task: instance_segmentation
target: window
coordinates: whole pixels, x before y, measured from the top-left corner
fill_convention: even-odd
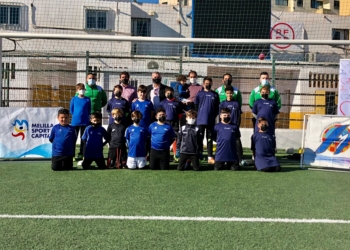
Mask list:
[[[275,0],[275,4],[278,5],[288,6],[288,0]]]
[[[349,40],[349,30],[345,29],[332,29],[332,40]]]
[[[2,63],[2,79],[15,79],[15,74],[16,70],[15,67],[15,63]]]
[[[334,1],[334,8],[335,10],[339,10],[340,8],[340,1]]]
[[[89,9],[87,10],[86,11],[86,29],[107,30],[107,11],[103,10],[97,10]]]
[[[132,36],[144,36],[148,37],[151,36],[151,20],[146,18],[132,18],[131,21],[131,32]]]
[[[0,6],[0,24],[11,25],[19,25],[20,23],[20,8],[19,6],[1,5]]]
[[[311,8],[319,9],[323,8],[323,1],[311,0]]]
[[[303,0],[297,0],[297,7],[303,7]]]

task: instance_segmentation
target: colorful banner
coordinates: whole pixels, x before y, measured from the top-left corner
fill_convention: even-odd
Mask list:
[[[338,95],[338,105],[337,114],[340,116],[350,116],[350,59],[341,59],[340,61],[339,74]]]
[[[51,158],[52,154],[52,146],[48,139],[53,126],[58,123],[57,118],[57,111],[61,108],[12,108],[0,107],[0,124],[1,128],[0,133],[0,158],[23,158],[36,157]]]
[[[318,115],[310,115],[308,118],[304,144],[304,164],[315,166],[339,168],[346,169],[350,169],[350,117]]]

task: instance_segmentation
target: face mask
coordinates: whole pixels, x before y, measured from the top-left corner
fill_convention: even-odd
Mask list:
[[[93,128],[97,128],[97,127],[101,126],[101,123],[93,123],[95,124],[91,124]]]
[[[230,86],[232,84],[232,80],[225,80],[224,83],[225,86]]]
[[[118,116],[114,118],[116,120],[114,121],[120,122],[122,119],[122,117]]]
[[[123,79],[122,78],[121,83],[127,85],[129,81],[129,79]]]
[[[160,116],[158,119],[158,121],[162,123],[165,122],[166,118],[165,116]]]
[[[196,120],[197,119],[193,119],[189,118],[188,120],[187,118],[187,122],[190,126],[191,125],[195,124]]]
[[[85,90],[80,89],[79,91],[78,89],[78,94],[80,95],[84,95],[85,94]]]
[[[138,118],[134,118],[133,121],[135,124],[139,124],[140,123],[140,119]]]
[[[121,98],[122,93],[121,92],[117,92],[116,91],[115,96],[119,98],[120,96]]]
[[[88,85],[91,86],[95,85],[96,83],[95,79],[88,79]]]
[[[264,80],[261,80],[261,85],[264,86],[268,85],[269,83],[270,82],[266,79],[262,79]]]
[[[205,88],[206,90],[210,90],[211,89],[211,85],[206,85]]]
[[[229,123],[230,121],[230,117],[226,117],[224,119],[223,117],[223,121],[226,123]]]
[[[167,95],[168,100],[169,99],[171,99],[175,96],[171,93]]]
[[[160,84],[161,82],[161,78],[155,78],[157,79],[152,79],[152,82],[156,84]]]
[[[266,100],[267,98],[268,100],[269,95],[267,94],[262,94],[262,96],[261,94],[262,98]]]
[[[264,124],[265,125],[261,125],[261,131],[266,132],[268,127],[268,126]]]
[[[190,83],[192,84],[196,84],[197,83],[197,79],[195,78],[190,78]]]

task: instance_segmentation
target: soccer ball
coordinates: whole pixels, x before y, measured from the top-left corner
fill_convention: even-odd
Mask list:
[[[264,60],[265,58],[265,54],[262,53],[258,55],[260,56],[258,57],[260,60]]]

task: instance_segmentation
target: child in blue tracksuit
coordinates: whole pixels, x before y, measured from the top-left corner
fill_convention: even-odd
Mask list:
[[[149,127],[148,131],[151,138],[150,164],[150,169],[154,170],[160,167],[160,169],[164,170],[169,168],[170,152],[170,145],[175,141],[176,135],[171,125],[166,123],[166,113],[163,107],[159,107],[156,112],[156,116],[157,122],[152,123]]]
[[[230,123],[231,118],[230,117],[230,111],[227,107],[220,110],[220,116],[221,122],[215,125],[213,132],[213,140],[217,141],[214,170],[220,170],[225,169],[225,164],[227,169],[235,170],[239,170],[238,158],[236,146],[236,139],[239,135],[239,131],[236,125]]]
[[[202,134],[206,133],[207,144],[208,158],[208,164],[214,164],[213,153],[213,144],[212,137],[211,133],[214,127],[215,123],[215,119],[218,114],[219,105],[220,103],[219,96],[216,92],[211,90],[211,87],[213,83],[212,79],[209,77],[204,77],[203,84],[204,90],[198,92],[195,98],[194,105],[195,103],[195,108],[198,113],[198,115],[196,123],[198,127]]]
[[[219,110],[221,110],[224,108],[228,108],[230,111],[230,123],[237,126],[238,130],[239,130],[241,122],[241,115],[242,111],[241,110],[241,106],[238,101],[233,98],[234,90],[234,88],[230,85],[229,85],[225,87],[226,100],[225,100],[220,103]],[[243,159],[243,149],[240,136],[236,139],[236,147],[238,154],[239,159],[239,163],[242,165],[247,165],[247,164]]]
[[[52,129],[48,140],[52,143],[52,164],[51,168],[55,171],[66,170],[73,170],[73,159],[75,152],[75,147],[77,136],[74,127],[68,124],[69,118],[69,113],[68,109],[59,109],[57,118],[60,124],[56,124]]]
[[[275,156],[275,152],[276,144],[275,137],[271,134],[267,132],[269,124],[267,118],[261,117],[257,120],[258,126],[257,124],[259,130],[252,135],[251,140],[251,148],[253,152],[254,156],[255,166],[258,171],[269,172],[277,172],[281,170],[281,168]]]
[[[114,97],[113,97],[108,101],[107,105],[106,110],[109,115],[109,124],[113,124],[115,121],[112,114],[112,110],[116,108],[121,109],[123,112],[123,116],[122,123],[127,124],[128,120],[128,116],[130,112],[129,102],[124,98],[122,97],[123,89],[121,85],[115,85],[113,91]]]
[[[142,115],[140,111],[134,111],[131,113],[131,117],[133,124],[126,129],[125,134],[125,138],[127,142],[128,148],[128,152],[127,165],[128,169],[143,169],[146,165],[146,158],[147,152],[146,147],[146,143],[148,139],[148,128],[139,125],[142,118]]]
[[[78,135],[80,131],[80,139],[82,136],[86,128],[90,123],[91,103],[91,102],[90,98],[86,97],[85,94],[85,85],[82,83],[77,83],[76,88],[78,95],[73,97],[71,100],[70,105],[70,112],[72,115],[72,119],[71,124],[75,129],[77,135]],[[82,159],[83,155],[84,144],[82,140],[80,143],[79,151],[77,155],[77,159]]]
[[[93,161],[95,161],[99,169],[106,169],[106,164],[104,159],[103,150],[103,146],[110,141],[110,137],[106,130],[102,126],[101,121],[102,123],[102,114],[99,112],[95,112],[91,114],[90,121],[91,125],[87,127],[83,135],[82,139],[85,143],[84,158],[82,164],[83,169],[89,169]],[[102,141],[105,140],[105,142]]]
[[[152,118],[154,109],[154,107],[151,101],[146,99],[146,86],[142,85],[140,85],[137,90],[138,100],[132,103],[132,107],[131,110],[134,111],[140,111],[142,115],[142,118],[139,125],[143,127],[148,128],[151,123]]]

